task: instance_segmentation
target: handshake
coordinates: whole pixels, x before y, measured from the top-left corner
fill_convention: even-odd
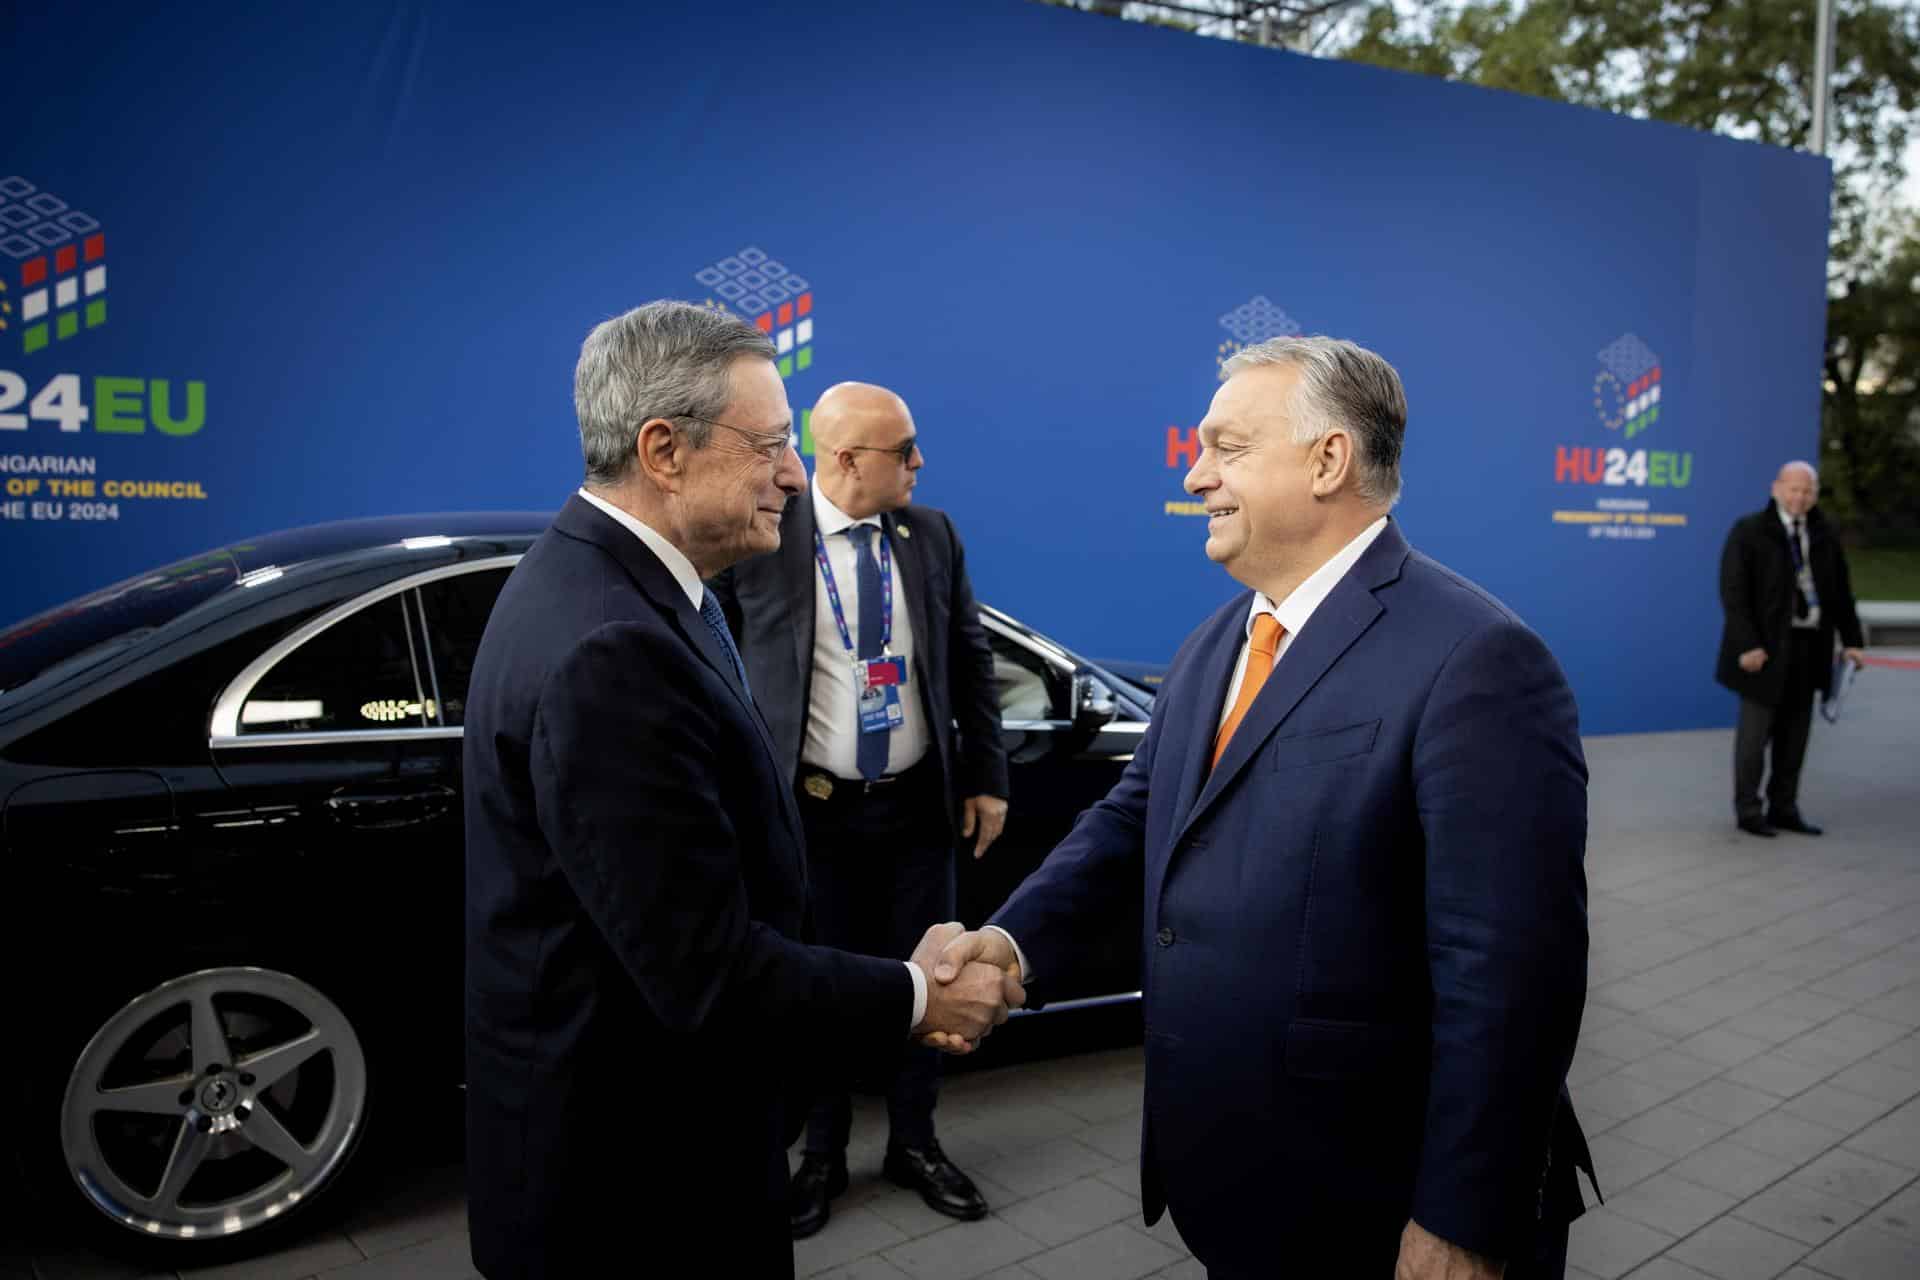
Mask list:
[[[1006,1021],[1010,1010],[1025,1006],[1017,956],[1007,936],[991,930],[967,931],[957,921],[935,925],[926,932],[910,959],[927,979],[927,1001],[924,1018],[911,1032],[922,1043],[957,1055],[971,1052],[994,1027]]]

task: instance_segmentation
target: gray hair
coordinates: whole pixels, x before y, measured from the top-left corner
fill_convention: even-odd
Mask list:
[[[1276,338],[1244,348],[1223,363],[1220,375],[1223,381],[1246,369],[1290,364],[1301,372],[1290,408],[1296,444],[1313,444],[1338,427],[1349,431],[1357,442],[1355,491],[1361,498],[1391,507],[1401,495],[1400,461],[1407,416],[1406,396],[1397,372],[1384,358],[1349,341],[1320,336]]]
[[[705,448],[712,428],[697,418],[719,419],[732,397],[731,364],[741,356],[775,357],[775,346],[764,332],[730,314],[680,301],[655,301],[599,324],[586,336],[575,371],[574,400],[588,483],[618,484],[633,465],[638,429],[650,419],[689,417],[684,433],[693,448]]]

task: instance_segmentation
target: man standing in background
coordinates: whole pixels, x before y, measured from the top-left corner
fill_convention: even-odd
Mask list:
[[[1735,523],[1722,552],[1720,591],[1725,619],[1715,678],[1741,698],[1734,757],[1734,805],[1738,829],[1757,836],[1774,837],[1779,829],[1817,837],[1823,829],[1807,821],[1798,808],[1798,783],[1811,728],[1814,693],[1831,693],[1836,633],[1848,661],[1860,666],[1864,643],[1843,551],[1822,513],[1814,509],[1820,489],[1816,470],[1804,461],[1789,461],[1778,471],[1766,508]],[[1763,811],[1760,790],[1770,742],[1772,763]]]
[[[927,925],[955,912],[955,833],[981,857],[1003,829],[1008,786],[989,641],[980,623],[958,535],[945,512],[909,504],[923,459],[909,407],[885,387],[848,382],[825,391],[811,415],[817,470],[810,490],[785,506],[778,553],[739,563],[712,583],[740,644],[746,670],[805,822],[812,909],[822,942],[907,958]],[[939,1053],[911,1044],[889,1068],[887,1176],[947,1215],[969,1221],[985,1216],[988,1206],[970,1179],[943,1154],[933,1129]],[[809,1120],[803,1159],[791,1182],[791,1233],[801,1239],[825,1226],[831,1198],[845,1189],[852,1106],[844,1082],[829,1081]]]

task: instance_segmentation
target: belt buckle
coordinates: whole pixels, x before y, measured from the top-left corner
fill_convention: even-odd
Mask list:
[[[816,799],[823,800],[830,798],[834,790],[833,782],[825,773],[814,772],[807,775],[803,781],[803,788],[808,795]]]

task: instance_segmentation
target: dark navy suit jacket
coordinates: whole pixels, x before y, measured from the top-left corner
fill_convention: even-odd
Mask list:
[[[1286,648],[1216,769],[1207,764],[1252,598],[1241,594],[1190,636],[1171,665],[1142,745],[1120,780],[994,917],[1026,951],[1037,996],[1131,895],[1144,894],[1146,1065],[1142,1179],[1149,1223],[1167,1206],[1199,1259],[1229,1274],[1271,1274],[1288,1262],[1324,1261],[1342,1275],[1389,1275],[1407,1218],[1466,1248],[1502,1257],[1528,1256],[1539,1233],[1579,1212],[1568,1156],[1580,1143],[1562,1092],[1584,1004],[1587,949],[1584,870],[1586,776],[1573,694],[1541,639],[1487,593],[1414,551],[1391,521]]]
[[[902,963],[807,946],[804,843],[786,772],[724,653],[668,569],[627,529],[575,495],[510,576],[489,619],[473,675],[465,728],[468,1152],[471,1231],[475,1261],[490,1278],[599,1274],[645,1239],[688,1241],[717,1274],[785,1274],[791,1270],[784,1150],[804,1117],[796,1044],[877,1053],[906,1039],[913,985]]]

